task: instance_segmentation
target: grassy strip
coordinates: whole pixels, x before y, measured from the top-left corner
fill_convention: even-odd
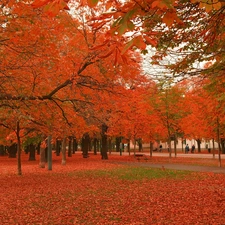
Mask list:
[[[97,177],[95,178],[102,177],[109,177],[118,179],[123,180],[131,180],[129,181],[137,180],[141,180],[145,179],[149,180],[154,179],[160,179],[164,178],[171,179],[178,179],[191,178],[191,174],[194,172],[187,171],[171,170],[166,170],[154,168],[126,167],[128,168],[122,168],[111,170],[97,170],[91,171],[93,170],[87,171],[79,171],[71,172],[68,174],[69,176],[86,177]]]

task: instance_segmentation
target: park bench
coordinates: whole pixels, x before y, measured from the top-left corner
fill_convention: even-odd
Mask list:
[[[147,161],[148,159],[146,155],[142,153],[136,153],[135,152],[134,156],[139,162],[142,158],[143,159]]]

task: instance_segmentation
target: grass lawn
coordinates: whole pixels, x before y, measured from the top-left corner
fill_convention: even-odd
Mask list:
[[[61,157],[57,157],[53,154],[53,168],[51,172],[47,168],[39,168],[38,163],[38,155],[36,161],[28,161],[28,156],[23,154],[22,157],[22,176],[16,176],[16,159],[10,159],[6,157],[0,157],[0,171],[1,175],[0,182],[0,224],[15,225],[25,225],[29,224],[36,225],[68,225],[73,224],[102,225],[119,224],[117,225],[179,224],[202,224],[207,225],[212,224],[225,225],[225,174],[203,173],[146,168],[135,166],[121,165],[109,162],[124,161],[134,161],[133,157],[125,156],[109,156],[109,160],[101,160],[99,155],[96,156],[92,155],[87,159],[83,159],[81,155],[75,154],[71,158],[67,158],[67,165],[61,166]],[[210,160],[193,159],[193,161],[189,159],[175,160],[169,163],[198,163],[211,166]],[[155,163],[160,161],[160,158],[151,161]],[[168,159],[161,159],[163,161]]]

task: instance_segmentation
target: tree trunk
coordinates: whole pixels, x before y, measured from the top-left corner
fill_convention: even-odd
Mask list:
[[[60,151],[62,143],[62,141],[60,140],[56,140],[56,156],[60,156]]]
[[[120,152],[120,137],[116,137],[116,152]]]
[[[111,154],[112,148],[112,142],[110,138],[108,142],[109,150],[109,154]]]
[[[78,149],[78,144],[76,138],[73,138],[73,154],[75,154],[75,153]]]
[[[153,149],[154,145],[153,147],[153,142],[150,142],[150,157],[152,157]]]
[[[213,146],[213,151],[212,149],[213,157],[214,159],[215,157],[215,143],[214,139],[212,140]]]
[[[176,133],[174,136],[174,149],[175,157],[177,157],[177,142]]]
[[[94,155],[97,155],[97,142],[98,142],[97,138],[94,138],[93,142],[94,148]]]
[[[14,143],[12,145],[8,147],[8,150],[9,158],[16,158],[17,151],[18,151],[17,145],[18,144]]]
[[[171,137],[169,135],[168,144],[169,148],[168,146],[169,155],[170,159],[172,157],[172,153],[171,142]]]
[[[201,151],[201,140],[199,139],[196,140],[197,142],[198,153],[202,152]]]
[[[72,145],[71,147],[72,143],[72,137],[69,137],[68,150],[68,157],[72,157]]]
[[[134,136],[134,156],[136,153],[136,138]]]
[[[108,152],[107,137],[106,133],[108,128],[106,124],[103,124],[102,127],[102,134],[101,132],[102,138],[102,148],[101,155],[103,160],[107,160],[108,158],[107,152]]]
[[[221,167],[221,150],[220,135],[220,126],[219,117],[217,117],[217,132],[218,146],[218,153],[219,167]]]
[[[35,156],[36,146],[35,145],[31,143],[31,144],[28,145],[29,153],[29,161],[35,161],[36,160]]]
[[[39,142],[36,148],[37,152],[37,155],[40,155],[40,148],[41,142]]]
[[[45,154],[46,153],[45,148],[41,147],[40,148],[40,158],[39,167],[41,168],[45,168],[46,157]]]
[[[130,140],[128,140],[128,143],[127,148],[130,156]]]
[[[17,159],[18,171],[18,175],[22,175],[21,160],[21,145],[20,134],[20,130],[19,121],[17,121],[17,128],[16,132],[17,138],[17,150],[18,154]]]
[[[220,139],[221,143],[221,146],[222,154],[225,154],[225,139],[223,138]]]
[[[62,141],[62,163],[60,164],[65,165],[66,165],[66,138],[64,137]]]
[[[4,145],[0,145],[0,156],[5,156],[6,152],[5,151],[5,146]]]
[[[138,139],[138,142],[139,152],[143,151],[142,139]]]
[[[83,158],[88,158],[89,143],[90,140],[88,132],[87,134],[86,132],[83,136],[82,141],[82,145],[81,143],[82,147],[82,150]]]
[[[52,146],[51,142],[52,138],[50,134],[48,137],[48,170],[52,170]]]

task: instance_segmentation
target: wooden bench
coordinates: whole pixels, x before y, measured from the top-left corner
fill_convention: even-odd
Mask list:
[[[148,159],[146,155],[141,153],[138,153],[134,154],[134,156],[139,162],[142,158],[143,159],[147,161]]]

